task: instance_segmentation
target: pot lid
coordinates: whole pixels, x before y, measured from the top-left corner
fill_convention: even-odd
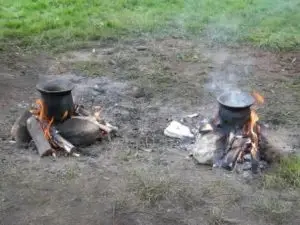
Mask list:
[[[233,108],[244,108],[249,107],[254,104],[255,100],[249,93],[240,91],[229,91],[231,92],[226,92],[220,95],[217,100],[218,100],[219,103],[225,106]]]
[[[74,87],[73,83],[70,82],[66,80],[62,80],[57,79],[53,80],[52,80],[44,82],[38,83],[36,86],[37,90],[43,93],[57,93],[57,94],[61,93],[70,92]]]

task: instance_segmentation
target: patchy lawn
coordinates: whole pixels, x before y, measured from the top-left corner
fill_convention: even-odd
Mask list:
[[[46,46],[51,47],[76,41],[91,40],[119,35],[139,35],[143,33],[162,35],[166,34],[204,36],[210,40],[227,43],[239,41],[250,42],[255,45],[275,49],[291,49],[299,46],[300,40],[300,13],[300,5],[298,0],[290,0],[286,1],[278,0],[191,0],[117,0],[113,1],[107,0],[90,1],[82,0],[29,0],[17,1],[1,0],[1,39],[5,41],[20,41],[22,45]]]

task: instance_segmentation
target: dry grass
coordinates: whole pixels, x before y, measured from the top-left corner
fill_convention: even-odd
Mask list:
[[[259,196],[254,199],[253,212],[258,216],[263,218],[266,222],[278,225],[283,224],[288,224],[288,223],[293,215],[292,206],[293,202],[283,201],[275,197],[268,197],[264,196]]]

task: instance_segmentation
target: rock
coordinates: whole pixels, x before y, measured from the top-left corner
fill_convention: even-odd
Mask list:
[[[216,132],[212,132],[214,133],[209,133],[204,135],[200,135],[200,134],[196,137],[196,141],[191,152],[194,159],[200,164],[212,165],[217,163],[221,157],[223,151],[224,141],[222,137],[223,136]]]
[[[138,46],[135,48],[139,51],[144,51],[148,49],[146,46]]]
[[[213,131],[213,128],[211,124],[207,123],[205,124],[204,124],[200,127],[199,131],[202,132],[208,132]]]
[[[132,93],[133,97],[137,98],[141,98],[146,96],[146,92],[144,88],[137,87],[133,87],[132,89]]]
[[[64,123],[56,125],[56,129],[59,131],[60,135],[70,142],[71,143],[76,146],[83,146],[90,145],[97,141],[97,140],[101,138],[101,134],[100,130],[98,126],[92,122],[83,118],[78,117],[74,117],[76,118],[71,118],[65,121]]]
[[[105,92],[105,89],[104,89],[97,84],[95,86],[94,84],[93,90],[99,93],[100,94],[105,94],[106,90]]]
[[[180,123],[176,121],[172,121],[169,125],[164,131],[164,133],[165,135],[170,137],[182,139],[189,138],[193,138],[194,136],[191,132],[189,128],[190,127],[185,126]]]

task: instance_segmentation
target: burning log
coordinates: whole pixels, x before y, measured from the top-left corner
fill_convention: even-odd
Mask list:
[[[230,137],[233,135],[229,135],[229,138],[227,139],[231,139],[233,140],[229,140],[228,143],[227,149],[229,150],[226,154],[222,161],[222,167],[227,169],[231,170],[234,168],[236,163],[240,161],[245,150],[245,146],[247,142],[247,138],[244,138],[240,136],[238,136]]]
[[[27,119],[27,127],[28,131],[34,142],[38,151],[40,156],[52,155],[53,150],[47,138],[45,137],[44,132],[41,126],[39,121],[33,116],[31,116],[31,117]]]
[[[90,145],[102,137],[101,133],[98,125],[93,122],[89,120],[85,119],[85,117],[73,117],[63,122],[65,123],[57,124],[56,127],[57,131],[58,130],[60,135],[68,140],[76,146],[81,146]]]
[[[16,141],[18,145],[21,145],[27,143],[31,140],[30,134],[28,133],[27,126],[27,119],[31,117],[32,115],[29,110],[25,110],[19,118],[17,119],[12,127],[11,132],[12,139]]]

